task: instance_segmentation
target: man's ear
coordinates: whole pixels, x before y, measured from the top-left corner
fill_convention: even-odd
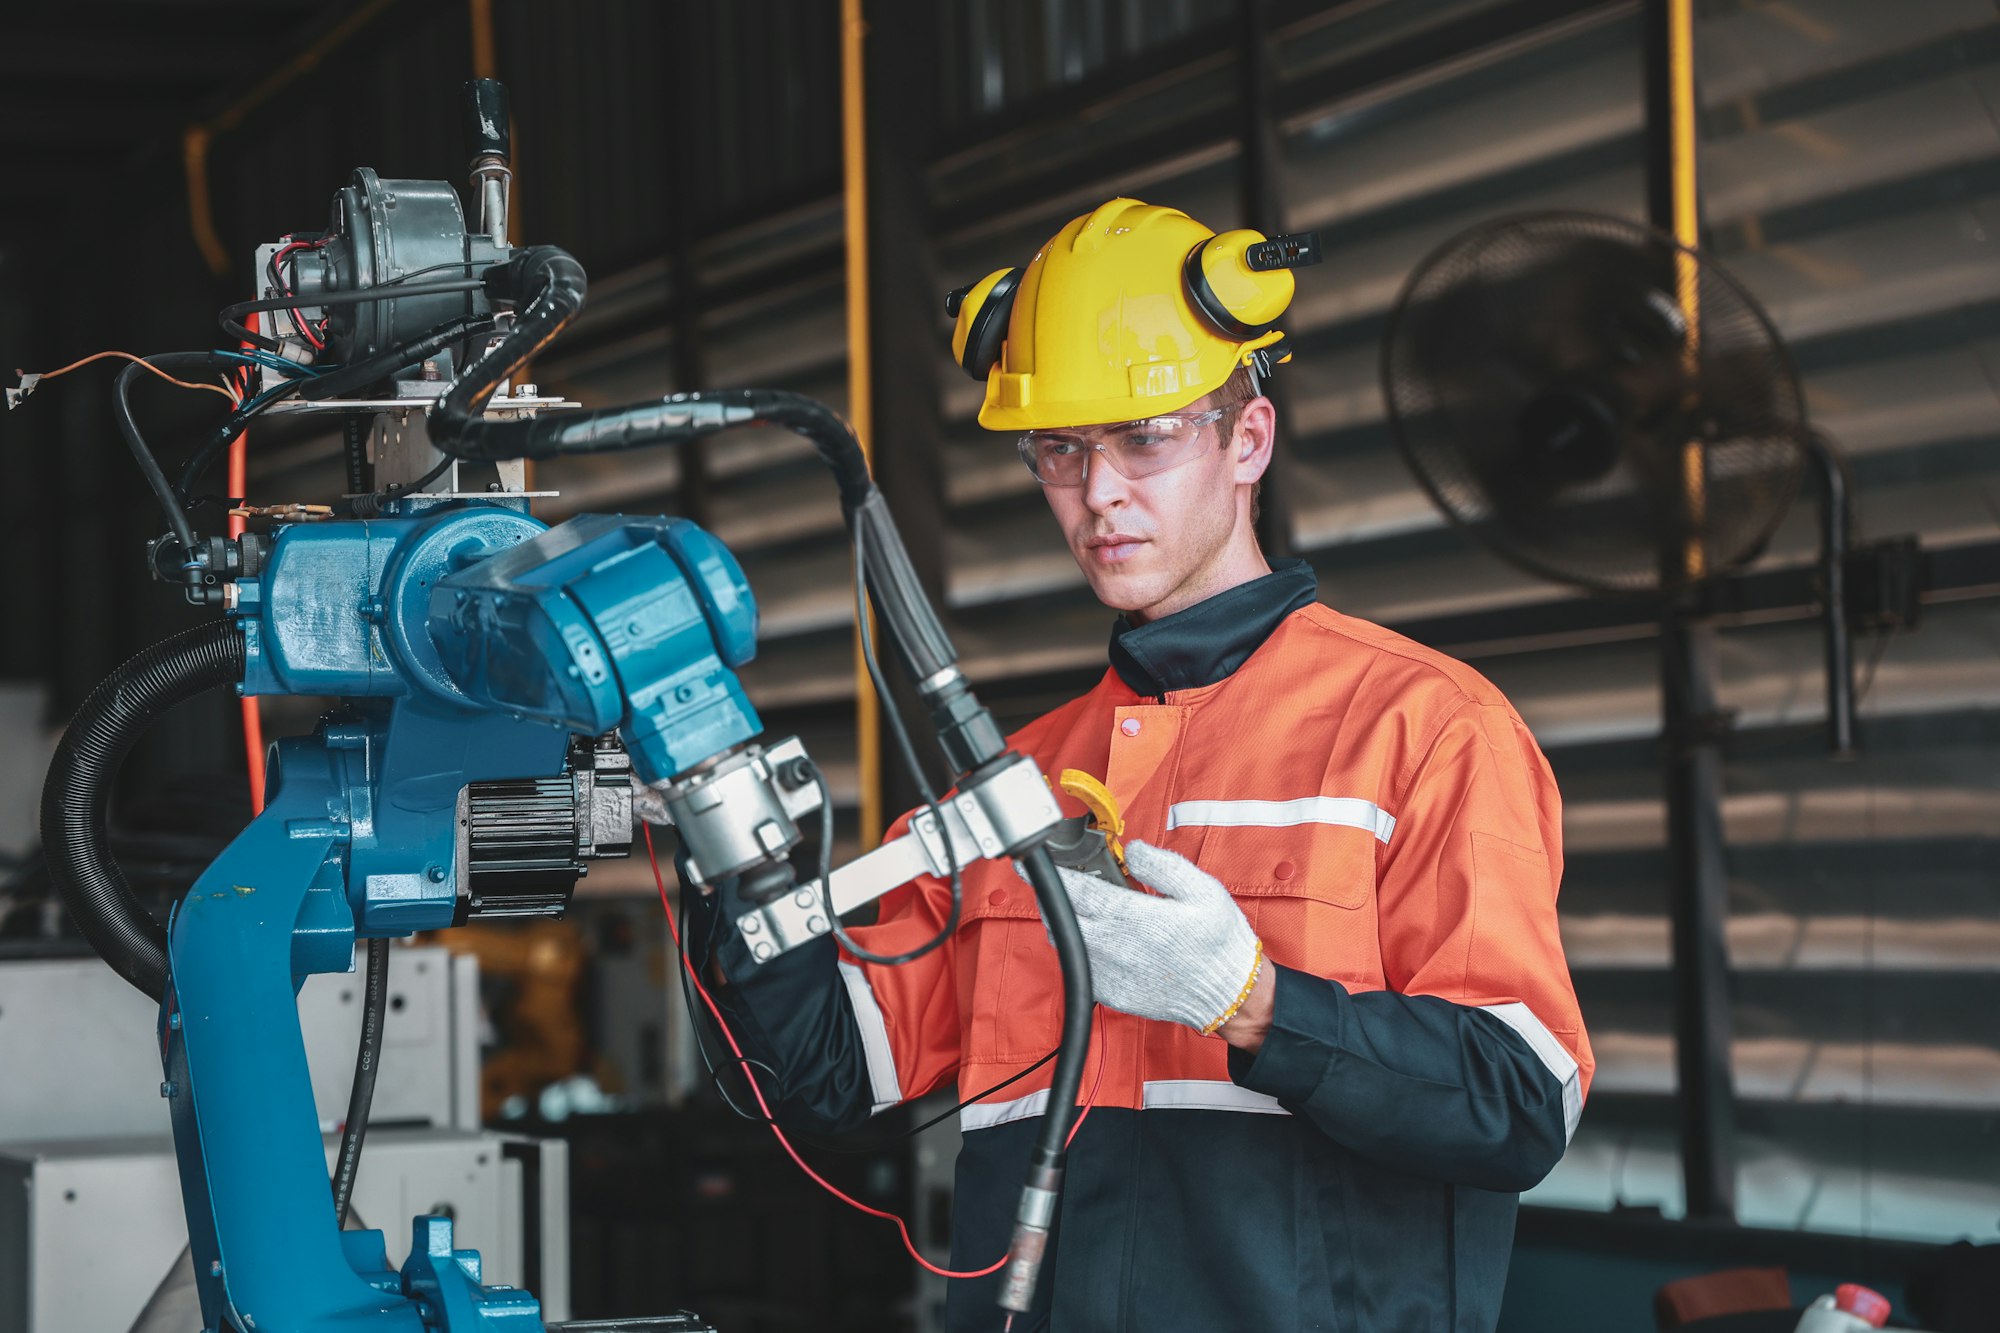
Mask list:
[[[1262,478],[1271,461],[1275,431],[1275,410],[1269,398],[1259,396],[1244,404],[1238,413],[1231,443],[1234,473],[1233,480],[1238,484],[1254,484]]]

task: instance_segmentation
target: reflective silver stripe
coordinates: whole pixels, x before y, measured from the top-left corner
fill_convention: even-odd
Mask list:
[[[1523,1002],[1478,1007],[1504,1023],[1523,1039],[1561,1084],[1566,1145],[1573,1135],[1581,1114],[1582,1100],[1578,1062]]]
[[[1143,1107],[1150,1108],[1200,1109],[1283,1115],[1289,1114],[1273,1097],[1239,1086],[1232,1082],[1211,1080],[1158,1080],[1143,1084]]]
[[[1169,807],[1167,829],[1188,826],[1256,827],[1288,827],[1306,824],[1325,824],[1368,829],[1381,842],[1388,844],[1398,821],[1374,803],[1363,798],[1316,796],[1284,801],[1240,800],[1215,800],[1180,802]]]
[[[900,1103],[903,1098],[884,1019],[866,975],[859,966],[842,960],[838,965],[840,974],[847,987],[858,1031],[861,1038],[869,1072],[873,1100],[872,1113],[878,1113]]]
[[[1143,1084],[1142,1105],[1148,1109],[1199,1109],[1282,1115],[1289,1114],[1273,1098],[1226,1081],[1206,1080],[1155,1080]],[[1040,1116],[1048,1104],[1047,1088],[1012,1101],[997,1103],[974,1103],[961,1113],[961,1128],[970,1131]]]
[[[961,1129],[967,1131],[991,1127],[1041,1115],[1047,1104],[1049,1091],[1045,1088],[1037,1092],[1011,1101],[996,1103],[982,1102],[966,1106],[960,1114]]]

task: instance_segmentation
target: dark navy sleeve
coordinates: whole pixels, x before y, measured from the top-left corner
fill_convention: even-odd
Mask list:
[[[1483,1189],[1518,1192],[1539,1182],[1563,1155],[1571,1127],[1569,1086],[1518,1031],[1493,1013],[1431,996],[1376,992],[1351,993],[1338,983],[1276,964],[1273,1023],[1256,1054],[1230,1050],[1230,1077],[1243,1087],[1266,1093],[1350,1150],[1395,1169]]]
[[[839,1133],[866,1122],[875,1108],[867,1056],[846,985],[841,980],[836,946],[831,938],[818,939],[761,963],[752,958],[734,922],[747,910],[730,882],[703,896],[683,879],[682,893],[689,894],[688,954],[748,1057],[770,1067],[754,1071],[781,1122],[820,1133]],[[724,1044],[720,1059],[731,1059]],[[708,1014],[696,1020],[708,1025]]]

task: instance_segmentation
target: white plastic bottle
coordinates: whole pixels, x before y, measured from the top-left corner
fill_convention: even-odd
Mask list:
[[[1841,1284],[1832,1295],[1824,1295],[1812,1302],[1797,1325],[1794,1333],[1867,1333],[1884,1327],[1890,1312],[1890,1302],[1874,1290],[1855,1284]]]

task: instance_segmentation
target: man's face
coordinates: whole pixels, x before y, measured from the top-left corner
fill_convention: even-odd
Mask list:
[[[1249,487],[1260,477],[1269,458],[1271,411],[1268,400],[1258,398],[1201,429],[1204,446],[1189,462],[1134,480],[1123,476],[1103,453],[1090,453],[1087,475],[1079,487],[1044,486],[1047,500],[1073,555],[1098,599],[1139,624],[1175,612],[1239,581],[1246,553],[1261,564],[1249,522]],[[1215,406],[1209,397],[1181,410],[1194,416]]]

